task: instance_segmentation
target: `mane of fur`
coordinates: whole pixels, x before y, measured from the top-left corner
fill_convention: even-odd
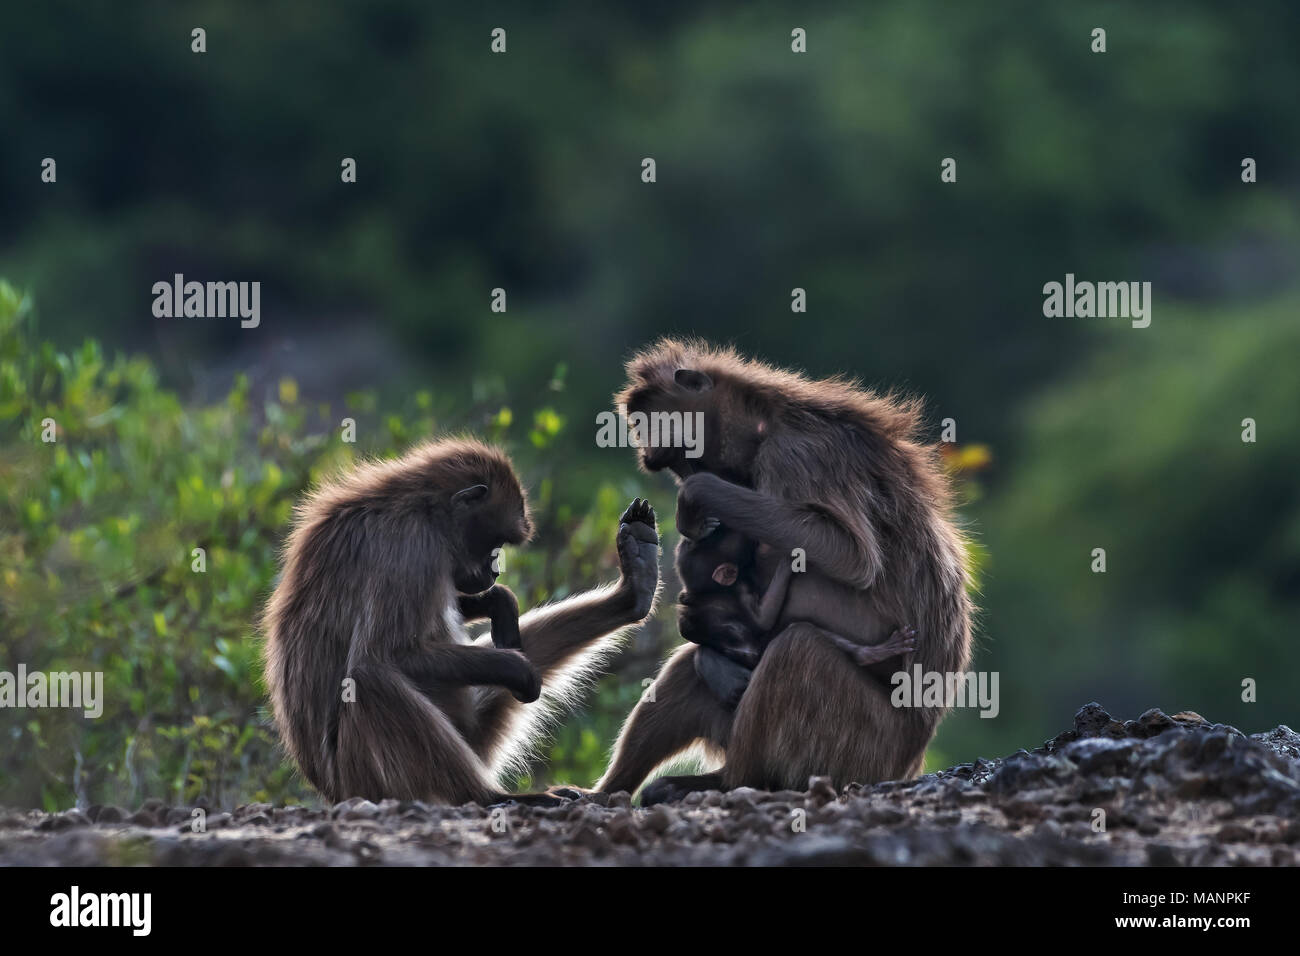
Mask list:
[[[932,506],[946,514],[950,505],[949,486],[936,450],[921,440],[923,403],[920,399],[892,392],[880,394],[864,387],[857,378],[838,376],[815,380],[799,373],[742,356],[731,347],[715,346],[700,339],[678,340],[665,337],[635,355],[625,364],[629,382],[615,397],[615,402],[632,408],[657,394],[683,394],[673,375],[682,368],[704,371],[714,381],[714,389],[758,416],[782,411],[792,431],[801,431],[799,419],[805,415],[849,425],[868,435],[884,439],[904,460],[893,463],[906,473],[901,476]],[[876,464],[883,469],[892,463],[881,461]]]
[[[384,507],[397,500],[404,503],[427,502],[436,512],[449,505],[451,499],[434,500],[429,489],[463,488],[478,483],[488,484],[491,499],[502,501],[518,498],[524,505],[526,535],[531,536],[533,529],[525,497],[507,455],[499,449],[472,438],[458,437],[448,439],[423,441],[398,458],[365,460],[350,466],[343,472],[321,481],[299,504],[295,513],[295,537],[311,520],[328,517],[340,506]]]

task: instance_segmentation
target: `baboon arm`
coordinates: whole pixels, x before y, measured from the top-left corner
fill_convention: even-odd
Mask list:
[[[513,593],[504,585],[496,584],[485,591],[475,595],[457,594],[456,599],[459,612],[466,623],[492,618],[494,614],[505,608],[513,607],[517,613],[518,603]]]
[[[809,563],[831,577],[857,589],[870,587],[879,571],[882,561],[878,541],[867,524],[851,528],[824,508],[812,503],[799,503],[729,482],[711,473],[699,473],[690,476],[682,483],[678,496],[677,525],[682,534],[693,539],[706,532],[715,521],[786,554],[797,548],[806,552]]]
[[[794,572],[789,561],[781,560],[761,600],[757,605],[755,619],[760,631],[765,634],[773,630],[776,625],[785,604]]]
[[[516,652],[471,644],[465,645],[453,644],[421,649],[419,653],[407,657],[398,663],[401,669],[425,694],[434,695],[441,688],[460,686],[496,686],[508,688],[513,694],[535,700],[540,690],[539,677],[524,657]]]

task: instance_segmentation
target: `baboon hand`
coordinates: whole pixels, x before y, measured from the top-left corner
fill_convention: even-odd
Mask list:
[[[533,665],[523,653],[518,651],[503,651],[518,662],[517,672],[511,675],[510,681],[506,685],[516,699],[523,703],[533,703],[540,697],[541,689],[541,679]]]
[[[491,636],[494,646],[505,649],[519,649],[521,645],[519,626],[519,611],[517,599],[510,590],[503,585],[497,584],[488,593],[491,597],[492,604],[491,623]]]
[[[659,583],[659,538],[657,530],[655,512],[647,500],[637,498],[630,504],[621,517],[616,542],[622,576],[619,587],[621,591],[630,598],[632,620],[641,621],[650,612]]]
[[[687,478],[680,487],[677,502],[676,523],[679,533],[691,540],[699,540],[707,536],[719,527],[721,521],[707,512],[710,506],[708,489],[710,480],[716,477],[707,473],[700,473]]]

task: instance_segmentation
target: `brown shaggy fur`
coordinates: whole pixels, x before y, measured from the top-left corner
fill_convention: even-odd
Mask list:
[[[494,777],[527,747],[546,708],[519,703],[537,698],[539,674],[551,702],[563,701],[596,665],[599,639],[641,619],[649,611],[657,581],[643,565],[658,556],[652,523],[623,524],[618,542],[624,577],[619,584],[534,611],[518,622],[522,652],[493,648],[488,635],[472,644],[465,631],[456,581],[469,581],[476,592],[491,584],[492,548],[525,542],[533,534],[525,495],[505,453],[474,440],[449,440],[422,444],[397,460],[366,463],[318,488],[299,505],[285,551],[282,577],[264,613],[266,672],[276,724],[286,748],[306,778],[331,801],[356,796],[460,803],[498,799]],[[344,678],[355,682],[355,701],[343,701]],[[453,495],[483,484],[468,504]]]
[[[788,556],[793,548],[804,548],[811,568],[866,595],[880,621],[905,622],[917,628],[915,660],[925,671],[962,672],[969,665],[971,607],[964,540],[951,519],[949,487],[935,449],[920,442],[920,402],[893,395],[877,395],[844,378],[812,380],[701,342],[664,339],[634,357],[627,365],[628,384],[615,398],[632,412],[673,411],[704,412],[704,455],[691,461],[677,449],[641,449],[644,468],[671,468],[680,480],[678,527],[693,537],[709,517]],[[715,704],[693,673],[694,646],[679,647],[655,680],[655,701],[638,703],[623,729],[600,789],[635,789],[653,769],[693,743],[725,752],[726,764],[718,776],[687,780],[697,786],[804,788],[810,775],[830,775],[838,786],[915,776],[944,710],[892,707],[889,687],[853,664],[804,624],[794,623],[772,639],[734,715]],[[870,635],[848,635],[869,644]]]

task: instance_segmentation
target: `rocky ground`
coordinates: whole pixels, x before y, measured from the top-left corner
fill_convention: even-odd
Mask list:
[[[193,808],[168,808],[153,800],[134,813],[110,805],[60,813],[0,811],[0,864],[326,865],[427,864],[654,865],[1025,864],[1032,865],[1295,864],[1300,862],[1300,736],[1287,727],[1250,735],[1186,712],[1171,717],[1155,709],[1122,723],[1091,703],[1075,716],[1075,727],[1034,750],[958,766],[905,783],[849,787],[839,794],[824,780],[813,779],[809,791],[697,793],[681,803],[636,810],[626,794],[574,800],[555,808],[436,807],[418,803],[349,801],[324,810],[254,804],[228,812],[206,811],[206,833],[192,833]]]

